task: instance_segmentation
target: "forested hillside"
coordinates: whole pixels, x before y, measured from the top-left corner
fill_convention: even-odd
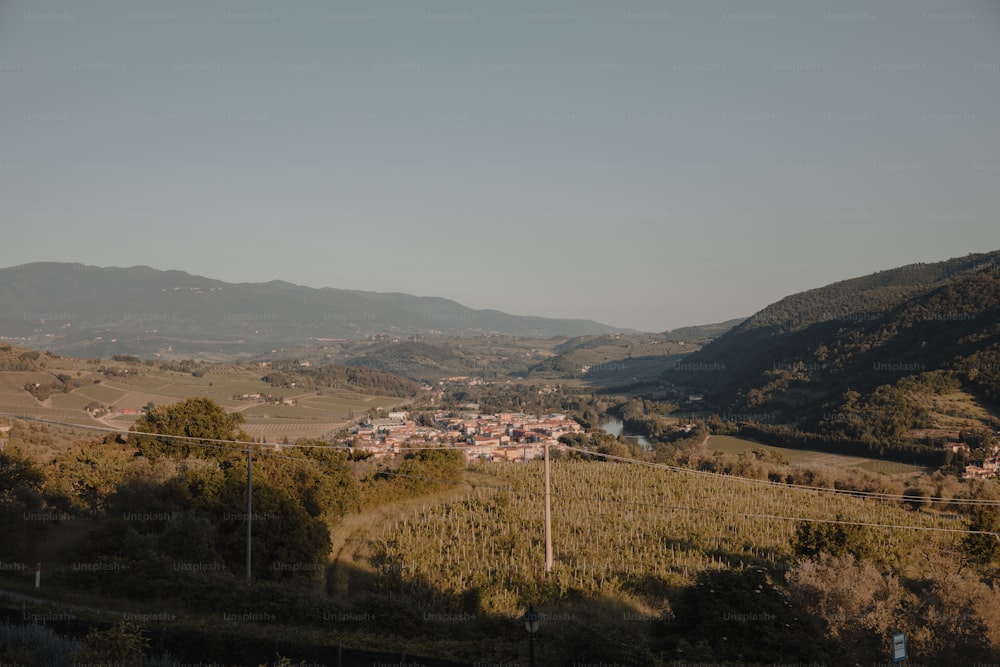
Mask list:
[[[829,437],[861,442],[878,451],[910,446],[902,441],[914,430],[934,426],[921,402],[956,391],[969,391],[971,398],[996,405],[1000,390],[1000,253],[994,252],[933,264],[908,266],[790,296],[756,314],[665,373],[665,378],[693,391],[704,392],[706,408],[737,419],[765,424],[772,432],[780,423]]]

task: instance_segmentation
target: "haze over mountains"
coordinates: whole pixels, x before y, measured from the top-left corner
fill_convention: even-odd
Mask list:
[[[620,333],[629,331],[593,321],[510,315],[496,310],[476,310],[447,299],[403,294],[306,287],[279,281],[234,284],[177,271],[162,271],[147,267],[101,268],[78,264],[41,262],[0,269],[0,335],[21,344],[73,355],[94,357],[122,353],[148,356],[166,352],[172,355],[230,357],[247,356],[330,338],[361,338],[372,334],[407,335],[436,334],[458,336],[494,334],[539,338]]]
[[[469,368],[549,379],[576,378],[652,395],[674,386],[682,395],[704,393],[706,409],[819,429],[824,414],[839,413],[847,390],[865,394],[906,377],[943,369],[986,400],[1000,400],[1000,296],[1000,250],[928,264],[914,264],[792,294],[746,319],[655,334],[629,332],[592,321],[513,316],[493,310],[474,310],[447,299],[332,289],[315,289],[282,282],[232,284],[175,271],[160,271],[146,267],[98,268],[77,264],[39,263],[0,269],[0,335],[18,344],[83,357],[105,357],[116,354],[235,360],[284,349],[280,354],[374,367],[421,380],[469,372]],[[568,338],[543,355],[532,355],[515,343],[477,348],[463,345],[461,338],[487,334],[526,338]],[[351,343],[372,335],[428,337],[418,341]]]

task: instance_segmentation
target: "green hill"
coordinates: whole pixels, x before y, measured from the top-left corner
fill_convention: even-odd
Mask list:
[[[935,426],[933,417],[918,407],[928,396],[966,390],[972,400],[998,405],[1000,396],[1000,250],[931,264],[912,265],[792,295],[766,308],[665,372],[663,379],[705,396],[705,407],[738,420],[787,425],[801,431],[860,442],[883,449],[914,446],[914,431]]]
[[[614,334],[574,337],[555,347],[553,356],[532,365],[526,372],[527,377],[548,378],[581,378],[596,386],[608,387],[647,382],[657,383],[657,378],[664,363],[671,363],[698,350],[704,345],[729,330],[742,320],[732,320],[722,323],[689,327],[661,333],[637,334]]]

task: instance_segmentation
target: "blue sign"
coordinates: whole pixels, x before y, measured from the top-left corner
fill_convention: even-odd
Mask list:
[[[907,658],[905,637],[905,633],[897,633],[892,636],[893,657],[894,661],[901,661]]]

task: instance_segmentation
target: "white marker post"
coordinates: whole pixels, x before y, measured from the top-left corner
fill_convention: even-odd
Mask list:
[[[907,658],[906,646],[904,633],[897,633],[892,635],[893,661],[899,662]]]
[[[35,587],[36,589],[40,587],[41,563],[42,562],[36,562],[35,573]]]

